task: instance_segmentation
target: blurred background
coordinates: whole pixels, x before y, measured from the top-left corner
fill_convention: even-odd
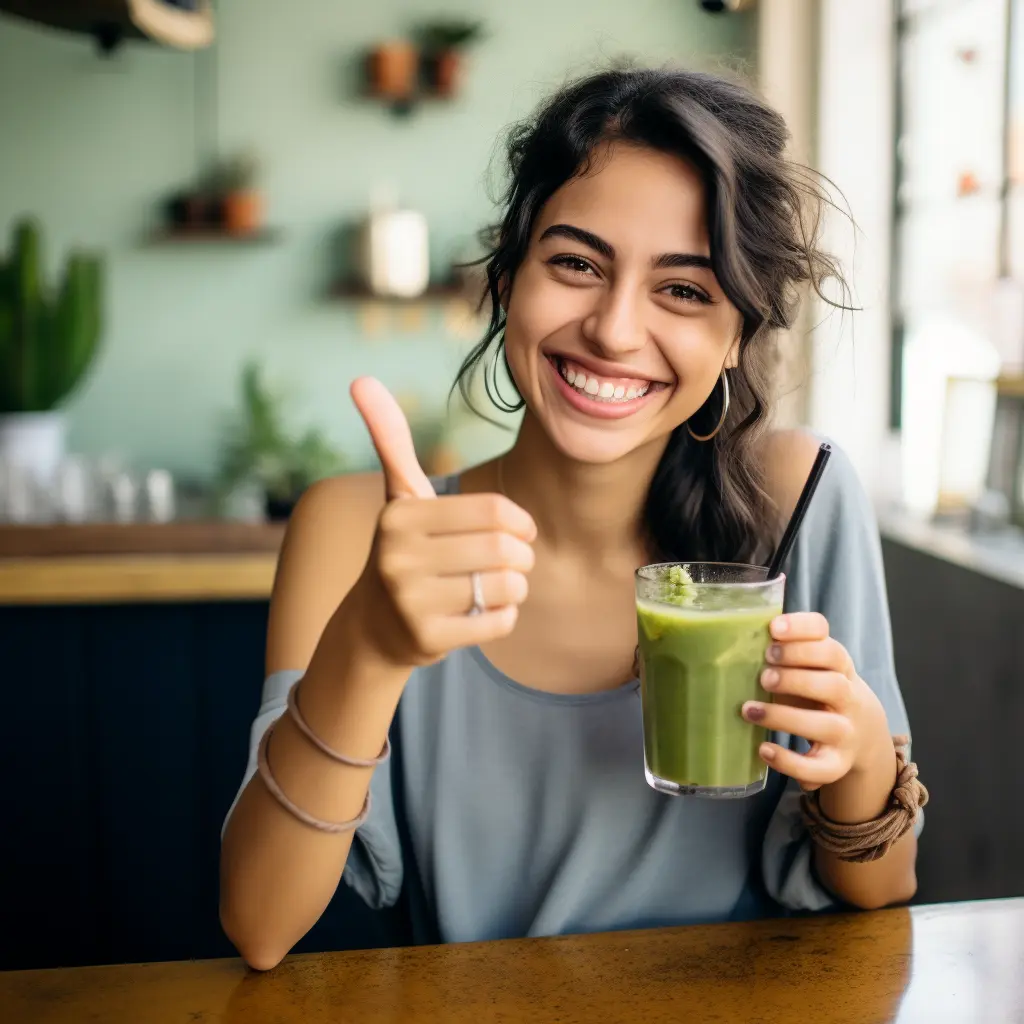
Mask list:
[[[217,833],[245,765],[248,726],[258,705],[267,601],[286,517],[303,488],[323,475],[374,468],[373,453],[346,391],[357,374],[379,376],[407,408],[427,471],[449,472],[507,448],[511,434],[474,416],[447,394],[460,361],[481,332],[478,231],[493,219],[502,182],[500,132],[569,76],[621,58],[725,72],[749,79],[789,120],[793,155],[833,181],[838,209],[825,225],[828,247],[842,258],[860,311],[839,316],[812,299],[781,347],[779,421],[824,432],[849,452],[878,508],[900,676],[914,729],[915,756],[933,793],[921,854],[919,902],[1024,894],[1024,836],[1013,751],[1024,724],[1024,72],[1024,0],[594,0],[582,7],[518,0],[383,0],[371,5],[325,0],[0,0],[0,648],[11,693],[0,767],[13,792],[0,838],[0,969],[229,954],[216,920]],[[372,915],[343,891],[303,949],[401,942],[401,915]]]

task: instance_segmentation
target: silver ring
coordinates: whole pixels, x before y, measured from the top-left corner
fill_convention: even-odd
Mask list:
[[[470,616],[475,616],[484,612],[486,608],[481,576],[479,572],[471,572],[470,577],[473,603],[467,614]]]

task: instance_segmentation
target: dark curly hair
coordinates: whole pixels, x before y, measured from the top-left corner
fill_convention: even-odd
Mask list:
[[[711,442],[695,442],[683,424],[674,430],[650,484],[643,515],[652,556],[666,560],[765,561],[777,533],[777,512],[765,492],[756,443],[766,427],[777,331],[791,327],[805,283],[827,302],[845,310],[848,291],[836,261],[817,247],[822,215],[829,198],[812,173],[785,158],[788,130],[782,117],[746,88],[716,75],[673,69],[606,70],[569,84],[546,102],[531,118],[511,128],[507,144],[509,182],[503,196],[504,217],[487,234],[489,253],[484,259],[491,316],[486,334],[465,358],[455,383],[470,406],[471,376],[482,367],[488,398],[502,411],[515,412],[524,402],[503,399],[499,386],[500,365],[509,370],[504,350],[505,317],[500,294],[525,258],[535,220],[546,201],[568,180],[587,172],[596,146],[619,140],[676,155],[696,166],[705,184],[712,266],[722,288],[742,317],[738,368],[730,372],[731,403],[723,427]],[[721,416],[721,390],[718,386],[691,423],[696,434],[710,433]],[[844,302],[833,302],[822,293],[822,283],[830,278],[838,282]]]

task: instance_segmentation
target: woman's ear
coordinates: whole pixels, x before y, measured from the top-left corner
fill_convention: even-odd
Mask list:
[[[724,368],[732,370],[737,368],[739,363],[739,357],[741,342],[741,334],[737,336],[729,350],[725,361]]]

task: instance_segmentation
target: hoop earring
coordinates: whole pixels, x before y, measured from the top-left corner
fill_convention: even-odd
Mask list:
[[[730,400],[730,392],[727,373],[723,367],[720,377],[723,387],[723,399],[722,410],[717,425],[709,434],[701,435],[694,433],[687,420],[687,431],[694,440],[701,442],[705,442],[714,438],[720,431],[724,423],[729,410]]]

